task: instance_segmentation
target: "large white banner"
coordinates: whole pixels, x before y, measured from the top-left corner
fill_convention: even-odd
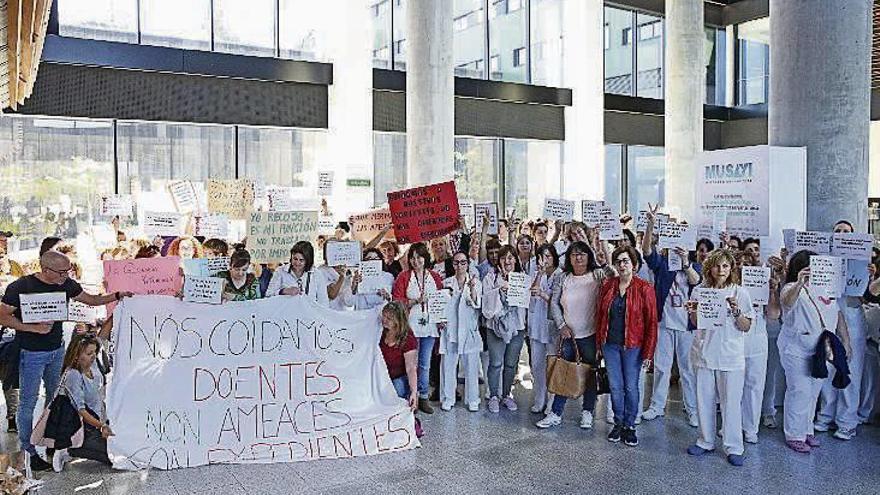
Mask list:
[[[770,211],[769,152],[766,147],[750,147],[703,153],[702,168],[698,173],[696,189],[697,225],[711,223],[716,212],[726,212],[726,231],[733,235],[744,236],[770,236]]]
[[[115,434],[107,447],[116,469],[139,469],[147,466],[168,469],[223,463],[270,463],[353,457],[410,449],[419,446],[414,430],[414,418],[405,401],[397,397],[378,347],[381,330],[379,311],[339,312],[323,308],[307,298],[282,296],[255,301],[226,303],[219,307],[183,302],[168,296],[136,296],[119,303],[114,314],[114,340],[115,366],[108,392],[107,413]]]

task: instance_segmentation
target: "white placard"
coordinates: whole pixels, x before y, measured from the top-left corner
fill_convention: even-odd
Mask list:
[[[760,260],[760,264],[765,264],[771,256],[780,256],[781,247],[778,238],[774,238],[769,236],[762,236],[759,238]]]
[[[748,291],[752,301],[754,304],[765,305],[769,303],[769,282],[771,274],[771,268],[762,266],[742,266],[741,274],[742,276],[742,286]]]
[[[624,238],[622,227],[618,216],[611,206],[605,205],[600,208],[599,239],[602,240],[620,240]]]
[[[390,292],[391,287],[383,287],[381,274],[383,273],[381,260],[367,260],[359,262],[359,270],[361,277],[361,281],[358,288],[358,293],[363,294],[374,293],[383,288]]]
[[[132,215],[132,196],[129,194],[120,194],[118,195],[102,196],[101,201],[100,210],[102,216],[113,216],[128,217]]]
[[[783,241],[783,246],[786,250],[790,256],[795,255],[795,239],[796,229],[782,229]]]
[[[146,236],[156,236],[154,235],[175,237],[181,235],[182,231],[181,224],[182,214],[171,212],[144,212],[144,219],[143,230]]]
[[[874,240],[872,234],[858,233],[833,233],[831,241],[831,255],[847,259],[869,261],[871,260]]]
[[[474,204],[470,202],[463,202],[459,201],[459,215],[464,218],[466,228],[469,229],[473,228],[475,224],[475,215]]]
[[[95,324],[100,319],[106,319],[107,315],[106,306],[90,306],[75,300],[70,300],[68,306],[68,314],[67,321],[90,324]]]
[[[167,187],[173,199],[176,210],[180,213],[191,213],[198,208],[198,196],[192,182],[188,180],[173,181],[168,183]]]
[[[451,298],[450,292],[447,290],[440,290],[428,294],[427,299],[427,309],[429,321],[431,323],[444,323],[448,322],[446,310]]]
[[[724,325],[727,314],[725,296],[725,291],[721,289],[715,289],[700,287],[694,291],[698,302],[697,327],[705,330]]]
[[[293,211],[299,209],[293,200],[293,187],[273,186],[265,186],[268,211]]]
[[[223,256],[219,256],[221,257],[205,258],[206,269],[208,274],[213,275],[224,271],[228,271],[230,266],[230,258]]]
[[[361,263],[361,244],[357,241],[328,241],[326,245],[326,261],[328,265],[334,267],[338,266],[355,267]]]
[[[508,276],[508,283],[507,298],[509,306],[524,308],[528,308],[530,296],[529,277],[526,273],[520,272],[511,272]]]
[[[810,256],[810,274],[809,283],[810,289],[814,294],[830,298],[834,297],[838,297],[842,294],[843,284],[843,266],[840,258],[830,256],[818,255]]]
[[[68,319],[67,302],[67,294],[64,292],[48,292],[50,293],[24,294],[20,294],[20,303],[21,321],[24,323],[49,323],[57,321],[64,321]]]
[[[742,237],[749,236],[769,235],[770,225],[770,175],[769,156],[765,148],[758,147],[703,152],[701,157],[702,167],[696,174],[695,201],[697,205],[695,223],[716,223],[715,212],[720,210],[725,212],[724,232]]]
[[[482,233],[483,221],[487,211],[489,215],[489,221],[488,228],[486,232],[489,235],[499,235],[498,214],[498,207],[497,203],[476,203],[474,206],[475,224],[477,233]]]
[[[328,196],[332,195],[332,193],[334,182],[334,175],[335,175],[333,171],[318,171],[318,196]]]
[[[573,220],[575,202],[567,200],[550,198],[546,198],[545,201],[543,215],[544,219],[553,221],[558,220],[569,222]]]
[[[604,206],[604,201],[582,200],[581,205],[582,221],[587,227],[596,228],[599,224],[601,220],[601,207]],[[647,212],[640,212],[639,219],[643,218],[641,214]]]
[[[868,269],[869,261],[851,259],[846,261],[845,285],[844,290],[844,296],[862,297],[870,281],[870,275]]]
[[[675,253],[670,251],[667,257],[668,265],[668,271],[673,272],[682,270],[683,266],[681,258]]]
[[[225,280],[220,278],[192,276],[186,276],[184,281],[183,292],[183,301],[188,302],[211,304],[221,304]]]
[[[803,250],[808,250],[820,255],[830,254],[831,240],[832,234],[828,232],[796,231],[794,241],[794,252],[789,253],[792,255]]]
[[[199,236],[203,236],[207,239],[214,238],[219,238],[221,239],[228,238],[229,232],[229,221],[227,216],[223,214],[211,214],[213,215],[194,216],[194,235]]]
[[[644,232],[647,230],[648,216],[648,212],[644,210],[640,210],[637,215],[636,220],[635,228],[636,232]]]
[[[680,247],[687,251],[694,250],[696,245],[696,230],[685,224],[680,224],[672,222],[664,222],[661,226],[657,245],[658,249],[673,249]]]

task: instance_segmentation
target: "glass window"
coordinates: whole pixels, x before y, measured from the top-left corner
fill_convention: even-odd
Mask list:
[[[331,25],[331,12],[321,0],[279,0],[279,35],[280,57],[290,59],[312,61],[322,61],[327,59],[324,50],[327,45],[326,39]],[[386,8],[386,21],[390,22]],[[273,38],[268,38],[269,43]]]
[[[58,0],[59,34],[63,36],[114,41],[132,43],[138,43],[137,28],[137,0]]]
[[[604,163],[605,169],[605,175],[604,198],[605,202],[613,207],[615,211],[621,211],[623,179],[622,175],[623,165],[623,151],[624,145],[614,144],[605,144],[605,159]]]
[[[663,64],[664,54],[663,31],[663,22],[662,18],[640,13],[637,13],[638,34],[637,51],[637,96],[642,97],[663,99]]]
[[[499,172],[501,165],[501,141],[497,139],[455,138],[454,165],[454,174],[458,196],[462,201],[483,202],[499,201]]]
[[[11,257],[21,261],[36,259],[39,244],[45,236],[57,236],[73,240],[86,232],[99,214],[100,196],[114,193],[113,146],[112,123],[105,121],[26,117],[7,115],[0,118],[0,180],[3,185],[3,193],[0,202],[0,230],[11,231],[16,235],[8,241]]]
[[[561,167],[562,143],[555,141],[537,141],[506,139],[504,143],[504,196],[506,209],[515,208],[516,214],[519,218],[537,218],[543,215],[544,200],[549,197],[556,198],[561,197]]]
[[[326,132],[322,131],[285,128],[264,128],[240,126],[238,135],[239,165],[239,177],[249,178],[267,185],[309,188],[308,196],[314,196],[317,177],[317,158],[325,148]]]
[[[706,104],[723,106],[726,102],[726,34],[724,30],[707,27],[705,30],[706,36],[706,40],[704,45],[705,53],[706,77]]]
[[[557,87],[562,85],[563,51],[562,29],[563,15],[563,0],[544,0],[538,1],[532,0],[531,5],[531,57],[532,83],[536,85],[551,86]],[[606,35],[606,49],[608,40]]]
[[[387,203],[387,193],[406,188],[407,181],[406,144],[406,135],[401,133],[386,133],[374,132],[373,136],[374,156],[374,204],[379,205]]]
[[[509,0],[492,0],[489,13],[489,41],[490,57],[499,57],[498,67],[492,68],[489,75],[490,79],[517,82],[526,82],[528,75],[526,46],[527,42],[527,14],[526,9],[522,8],[521,2],[513,2]]]
[[[140,3],[141,43],[146,44],[186,49],[205,50],[210,50],[211,26],[210,0],[190,0],[183,2],[176,0],[151,0]]]
[[[739,58],[738,63],[738,104],[743,105],[767,103],[769,94],[769,55],[770,29],[769,18],[763,18],[738,25],[737,30]]]
[[[239,0],[214,0],[214,24],[215,51],[246,55],[265,56],[275,56],[275,23],[276,19],[275,0],[251,0],[246,2]]]
[[[393,27],[393,64],[395,70],[405,70],[406,66],[406,54],[405,50],[406,28],[406,0],[391,0],[393,3]]]
[[[369,7],[373,26],[373,66],[376,68],[389,69],[391,62],[391,39],[392,35],[391,14],[391,5],[393,0],[372,0]],[[402,19],[397,22],[403,22]]]
[[[647,204],[665,203],[665,178],[664,149],[660,147],[636,146],[628,146],[627,153],[627,204],[628,210],[631,214],[647,208]]]
[[[605,93],[630,95],[633,93],[632,71],[633,67],[633,52],[631,44],[631,32],[634,12],[605,6],[604,11],[606,27],[608,25],[610,46],[604,51],[604,63]]]
[[[455,75],[464,77],[477,78],[485,78],[485,27],[484,23],[485,15],[483,0],[454,0],[453,12],[453,35]]]

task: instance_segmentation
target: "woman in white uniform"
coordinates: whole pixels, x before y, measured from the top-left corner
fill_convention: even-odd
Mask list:
[[[531,347],[530,360],[531,371],[533,379],[533,390],[534,396],[531,411],[537,414],[543,412],[547,404],[546,360],[548,355],[555,351],[555,343],[550,332],[550,322],[548,310],[552,295],[553,285],[557,275],[562,272],[558,266],[558,255],[553,245],[545,243],[539,246],[536,251],[536,262],[538,269],[532,282],[530,305],[528,313],[528,334]]]
[[[836,301],[811,292],[809,285],[810,270],[809,265],[813,252],[804,250],[797,253],[790,259],[786,282],[781,291],[780,300],[783,313],[783,323],[778,342],[781,362],[785,372],[786,388],[783,405],[784,411],[783,427],[787,445],[796,452],[807,453],[820,445],[814,435],[814,415],[818,398],[825,379],[812,378],[812,360],[823,331],[836,332],[845,346],[849,347],[849,337],[844,319]]]
[[[344,292],[345,305],[358,310],[366,310],[385,305],[391,298],[390,291],[394,281],[392,274],[384,270],[380,271],[376,280],[364,282],[362,272],[358,269],[352,276],[350,290]],[[363,252],[363,261],[370,261],[382,263],[382,254],[377,248],[369,248]]]
[[[326,278],[314,270],[314,250],[310,242],[304,241],[299,241],[290,250],[290,263],[278,267],[273,273],[266,291],[265,297],[271,297],[280,295],[295,296],[306,296],[314,300],[321,306],[329,307],[329,301]]]
[[[713,289],[720,291],[723,298],[719,311],[720,319],[715,322],[698,321],[697,314],[699,304],[697,300],[688,301],[687,308],[692,323],[697,326],[691,350],[691,361],[695,374],[697,411],[700,435],[695,444],[686,449],[689,455],[700,456],[715,450],[716,426],[716,395],[721,405],[723,449],[729,463],[735,466],[742,466],[744,459],[742,416],[742,400],[745,370],[745,334],[751,327],[753,316],[752,302],[747,291],[740,286],[738,274],[734,271],[735,259],[730,250],[718,249],[708,256],[703,267],[704,281],[699,290]],[[695,296],[699,297],[698,291],[694,291]]]
[[[466,252],[457,252],[452,259],[454,275],[444,280],[443,287],[449,290],[451,297],[446,308],[447,327],[440,336],[441,371],[440,392],[441,410],[450,411],[455,404],[459,359],[464,372],[465,386],[464,400],[469,411],[474,412],[479,409],[479,382],[480,358],[479,354],[482,350],[483,344],[479,331],[479,318],[482,294],[482,286],[478,278],[469,273],[469,260]]]

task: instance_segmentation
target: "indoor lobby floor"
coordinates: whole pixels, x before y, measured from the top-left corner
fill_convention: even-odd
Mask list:
[[[432,415],[421,415],[426,433],[421,448],[412,451],[352,459],[265,465],[223,465],[171,471],[117,472],[91,461],[70,462],[63,473],[38,473],[45,482],[39,494],[297,494],[301,493],[368,494],[496,493],[501,494],[666,494],[818,493],[827,494],[880,494],[880,427],[861,426],[855,439],[846,443],[821,433],[822,446],[809,455],[794,453],[785,446],[781,429],[760,431],[759,445],[747,445],[745,467],[732,468],[718,451],[700,458],[689,457],[684,451],[696,438],[696,429],[687,426],[674,386],[667,416],[639,426],[639,447],[609,443],[605,438],[610,427],[604,421],[604,397],[600,397],[597,417],[592,432],[579,429],[579,401],[568,401],[563,425],[543,432],[532,424],[541,417],[529,412],[531,392],[517,386],[520,411],[491,414],[484,409],[471,414],[460,403],[450,412],[437,411]],[[11,435],[3,434],[2,446],[9,447],[15,443]]]

